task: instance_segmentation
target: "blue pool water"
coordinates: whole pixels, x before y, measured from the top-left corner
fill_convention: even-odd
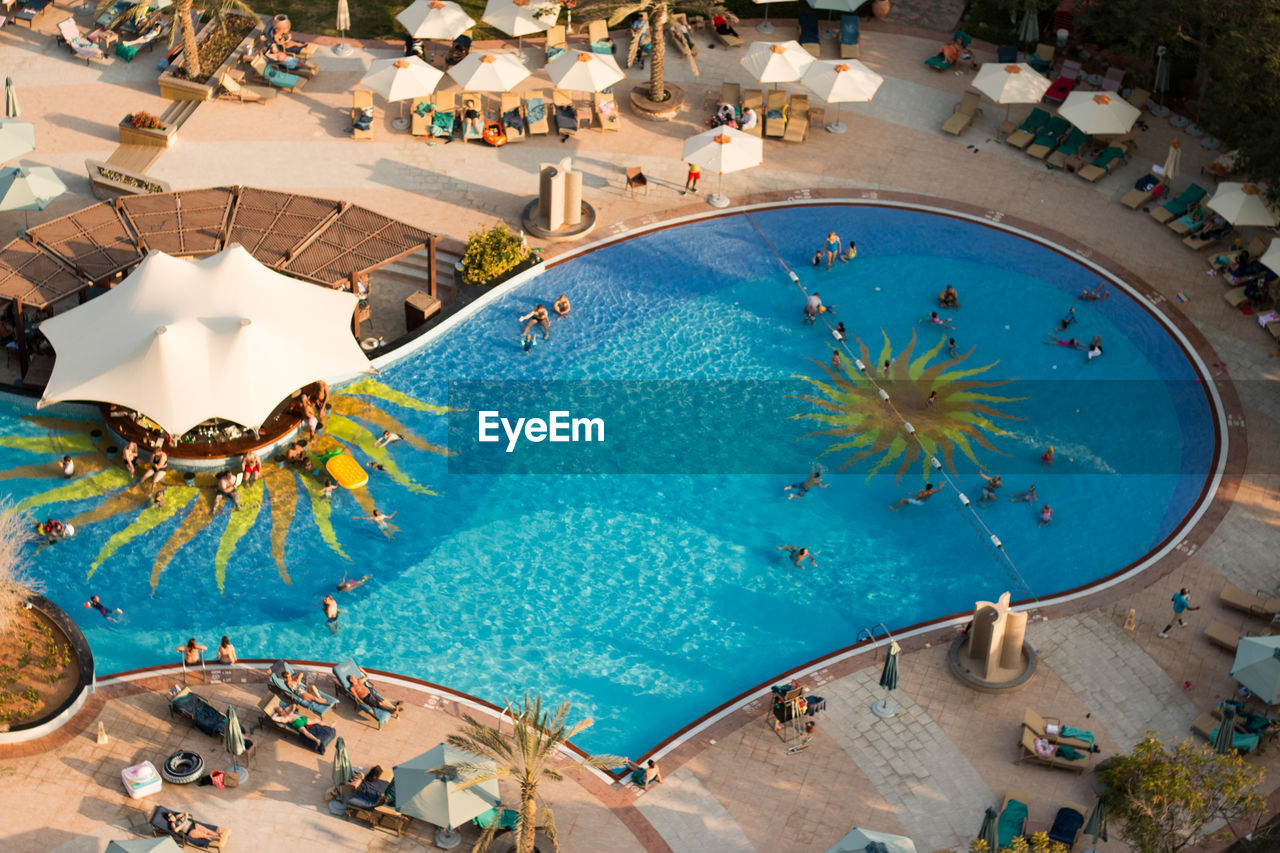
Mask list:
[[[556,399],[555,387],[586,388],[579,402],[600,407],[625,448],[537,447],[538,457],[475,451],[453,459],[393,444],[393,460],[437,495],[414,494],[374,471],[369,490],[402,530],[390,541],[373,529],[350,494],[336,494],[331,518],[348,562],[326,547],[302,495],[285,545],[291,583],[285,585],[272,561],[267,511],[238,545],[219,593],[212,564],[226,516],[194,536],[151,588],[151,567],[178,518],[126,545],[86,580],[89,563],[129,516],[84,526],[77,537],[35,556],[52,598],[81,621],[102,673],[175,660],[174,648],[192,634],[211,647],[228,633],[242,656],[334,660],[353,654],[366,665],[422,677],[498,703],[528,691],[573,703],[597,722],[579,741],[585,748],[638,755],[696,717],[767,678],[854,642],[860,629],[881,622],[894,629],[961,611],[1004,591],[1041,597],[1107,576],[1140,559],[1170,535],[1198,499],[1213,465],[1214,417],[1196,373],[1174,340],[1148,312],[1120,292],[1098,304],[1072,301],[1097,276],[1065,257],[1012,235],[956,219],[878,207],[814,206],[719,218],[626,240],[550,269],[382,374],[382,382],[423,402],[449,404],[451,381],[557,381],[563,385],[454,387],[454,405],[483,391],[504,402]],[[804,436],[815,424],[787,416],[814,409],[795,397],[797,373],[817,377],[831,354],[829,333],[800,325],[802,297],[783,272],[779,256],[822,296],[875,360],[886,336],[899,353],[915,333],[917,357],[950,334],[983,380],[1016,380],[989,393],[1017,399],[990,404],[1009,416],[976,454],[984,469],[1005,474],[1001,500],[977,510],[1017,565],[1020,583],[949,489],[923,506],[888,507],[923,484],[919,467],[868,477],[869,461],[835,472],[848,453],[822,457],[830,487],[787,502],[781,487],[800,479],[829,439]],[[468,450],[468,414],[449,417],[373,400],[426,441]],[[527,356],[518,347],[515,317],[563,292],[574,302],[573,313]],[[1079,319],[1068,335],[1103,337],[1105,356],[1086,366],[1084,353],[1041,343],[1072,305]],[[807,263],[824,234],[856,235],[859,258],[828,273]],[[329,633],[316,603],[344,574],[375,576],[364,588],[342,596],[341,630]],[[946,281],[961,291],[952,333],[921,322]],[[1052,525],[1038,527],[1035,506],[1006,500],[1033,483],[1056,513]],[[110,625],[80,605],[92,591],[129,614],[126,625]],[[777,544],[806,543],[816,554],[817,566],[800,572],[782,560]],[[982,481],[958,451],[956,482],[976,501]],[[0,447],[0,469],[55,458]],[[0,424],[6,436],[43,434],[13,411]],[[51,479],[6,482],[18,499],[51,488]],[[1058,453],[1053,468],[1041,467],[1038,455],[1051,443]],[[58,507],[64,518],[94,505],[96,499]],[[588,453],[557,469],[558,451]],[[726,398],[750,402],[740,413]]]

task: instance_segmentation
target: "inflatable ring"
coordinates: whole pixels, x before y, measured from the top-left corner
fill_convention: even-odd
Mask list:
[[[160,772],[163,779],[173,784],[188,784],[193,782],[201,776],[204,770],[204,760],[199,754],[187,751],[176,751],[164,763]]]

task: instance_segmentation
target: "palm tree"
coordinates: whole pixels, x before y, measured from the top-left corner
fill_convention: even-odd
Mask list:
[[[499,729],[481,724],[469,715],[463,715],[464,724],[458,733],[449,735],[446,741],[453,747],[490,759],[495,763],[448,765],[432,770],[438,773],[456,773],[467,780],[460,788],[470,787],[489,780],[513,779],[520,788],[519,815],[515,831],[517,838],[516,853],[534,853],[539,804],[538,787],[541,781],[562,781],[563,775],[551,762],[563,745],[593,724],[592,718],[586,718],[566,729],[566,722],[571,706],[569,702],[562,703],[554,712],[544,711],[540,697],[531,698],[526,694],[520,708],[508,703],[507,709],[513,717],[513,730],[510,736],[504,735]],[[571,760],[568,768],[585,767],[605,770],[624,764],[624,759],[610,755],[597,755]],[[544,801],[545,829],[556,850],[559,850],[553,812]],[[492,839],[498,824],[495,820],[483,833],[475,849],[483,852]]]

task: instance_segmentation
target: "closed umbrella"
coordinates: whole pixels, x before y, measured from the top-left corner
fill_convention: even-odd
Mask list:
[[[1107,93],[1087,91],[1079,91],[1070,93],[1059,110],[1059,114],[1082,132],[1091,135],[1123,134],[1128,132],[1140,114],[1139,110],[1117,96]]]
[[[996,810],[989,806],[985,811],[983,820],[976,840],[985,842],[987,850],[993,853],[998,850],[998,837],[997,826],[998,816]]]
[[[752,44],[746,54],[739,61],[743,68],[759,83],[791,82],[800,80],[803,74],[816,60],[796,40],[784,42],[757,42]]]
[[[35,128],[34,124],[13,119],[0,119],[0,162],[4,162],[31,152],[35,149]]]
[[[1280,636],[1256,637],[1240,637],[1230,675],[1269,705],[1280,703]]]
[[[452,40],[473,27],[476,23],[458,4],[449,0],[415,0],[412,4],[396,14],[396,18],[414,39],[435,39]]]
[[[336,743],[332,771],[333,784],[340,787],[350,782],[354,776],[344,738],[338,737]]]
[[[1277,211],[1267,203],[1258,185],[1227,182],[1218,185],[1218,190],[1212,198],[1208,200],[1208,206],[1236,226],[1249,226],[1272,227],[1277,224]]]
[[[226,715],[226,728],[224,738],[224,747],[232,759],[233,764],[230,770],[238,775],[240,784],[246,784],[248,777],[248,770],[238,765],[238,757],[246,752],[246,744],[235,707],[229,706]]]
[[[465,90],[492,91],[508,91],[529,75],[529,71],[513,54],[478,53],[474,51],[456,65],[450,68],[447,73]]]
[[[572,90],[598,92],[607,89],[626,77],[612,55],[569,50],[546,65],[546,72],[557,88]]]
[[[997,104],[1006,105],[1006,120],[1008,119],[1009,105],[1027,103],[1038,103],[1051,84],[1049,80],[1025,63],[997,63],[983,64],[971,83],[972,87],[988,97]]]
[[[828,103],[859,102],[870,101],[885,79],[857,60],[836,61],[818,61],[811,64],[801,78],[803,84]],[[838,111],[836,120],[826,126],[827,131],[834,133],[843,133],[848,128],[840,121]]]
[[[1039,40],[1040,28],[1036,3],[1031,0],[1026,3],[1023,16],[1018,29],[1018,37],[1021,43],[1028,45]]]
[[[1280,239],[1273,239],[1265,253],[1261,257],[1259,261],[1274,272],[1280,273]]]
[[[1104,841],[1108,840],[1106,822],[1106,805],[1102,797],[1097,797],[1082,832],[1093,837],[1094,845],[1100,840]]]
[[[1157,65],[1154,80],[1153,88],[1157,94],[1161,94],[1169,90],[1170,75],[1170,65],[1167,55],[1167,46],[1161,45],[1156,48],[1157,58]]]
[[[444,74],[418,56],[412,56],[392,59],[376,60],[360,82],[379,94],[389,103],[432,94]],[[402,115],[393,122],[393,126],[402,130],[410,124],[403,114],[402,107]]]
[[[1180,170],[1182,153],[1180,139],[1175,137],[1171,142],[1163,169],[1163,180],[1167,185],[1175,179],[1181,174]]]
[[[440,744],[427,752],[394,768],[397,811],[418,818],[441,828],[436,834],[436,845],[446,849],[456,845],[458,834],[453,828],[499,805],[498,780],[492,779],[460,789],[467,780],[461,776],[433,772],[445,766],[472,765],[496,765],[493,761],[455,748],[447,744]]]
[[[891,640],[879,682],[880,686],[887,690],[885,698],[874,702],[871,707],[872,713],[881,718],[895,716],[899,709],[898,705],[891,700],[888,694],[897,687],[899,674],[898,659],[901,650],[896,641]]]
[[[1217,754],[1224,755],[1231,753],[1235,748],[1234,741],[1235,729],[1236,709],[1234,705],[1228,704],[1223,708],[1223,717],[1214,735],[1212,746]]]
[[[762,139],[732,128],[718,127],[698,134],[686,140],[683,147],[683,160],[720,174],[720,185],[715,193],[707,197],[708,203],[717,208],[727,207],[730,201],[720,193],[723,182],[723,174],[761,165],[763,152]]]
[[[343,38],[345,33],[351,27],[349,5],[348,0],[338,0],[337,7],[337,14],[335,27],[339,32],[339,38]],[[344,41],[335,46],[333,52],[339,56],[347,56],[351,55],[353,51],[350,45]]]
[[[830,849],[827,853],[918,853],[911,839],[902,836],[855,827],[847,836]]]
[[[782,2],[785,0],[751,0],[755,5],[764,6],[765,12],[765,18],[758,24],[756,28],[759,33],[767,35],[773,33],[775,28],[768,18],[769,11],[768,5],[775,2]]]
[[[12,78],[6,77],[5,88],[5,117],[14,119],[19,118],[21,112],[17,97],[16,88],[13,83]]]

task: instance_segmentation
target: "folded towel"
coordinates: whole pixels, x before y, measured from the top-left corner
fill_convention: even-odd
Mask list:
[[[1095,743],[1095,737],[1092,731],[1079,729],[1068,725],[1062,725],[1060,732],[1060,736],[1085,741],[1092,748]]]
[[[1073,761],[1083,757],[1083,753],[1078,752],[1076,749],[1068,745],[1058,745],[1054,754],[1067,760]]]

